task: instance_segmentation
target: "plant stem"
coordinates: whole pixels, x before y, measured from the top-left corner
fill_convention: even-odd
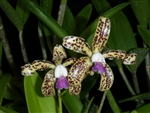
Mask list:
[[[147,83],[148,89],[150,92],[150,53],[148,53],[145,58],[146,71],[147,75]],[[147,47],[145,43],[144,46],[145,47]]]
[[[59,9],[57,20],[58,24],[61,26],[62,26],[64,18],[66,8],[67,4],[67,0],[61,0],[60,4]],[[54,37],[54,45],[57,43],[59,43],[59,41],[55,35]]]
[[[62,103],[61,92],[62,91],[58,90],[58,102],[59,104],[58,113],[62,113]]]
[[[0,41],[1,41],[3,45],[4,51],[6,55],[7,60],[12,72],[15,77],[15,78],[17,81],[19,85],[20,88],[22,86],[22,82],[20,78],[20,75],[18,73],[17,68],[14,62],[13,57],[11,53],[10,47],[5,33],[4,27],[0,16]]]
[[[136,95],[129,81],[128,80],[126,75],[123,69],[122,64],[119,66],[118,67],[119,71],[128,89],[132,96]]]
[[[42,32],[40,27],[38,25],[38,31],[39,39],[42,51],[44,61],[45,60],[47,60],[47,56],[46,49],[43,36]]]
[[[28,59],[26,52],[26,50],[23,39],[23,31],[19,31],[19,39],[22,53],[23,57],[24,63],[28,63],[29,62]]]
[[[104,102],[105,99],[107,94],[107,92],[106,90],[103,94],[102,100],[101,100],[99,108],[97,112],[97,113],[101,113],[101,112]]]
[[[138,80],[136,73],[137,72],[134,72],[132,77],[135,90],[136,94],[140,94],[140,92]]]

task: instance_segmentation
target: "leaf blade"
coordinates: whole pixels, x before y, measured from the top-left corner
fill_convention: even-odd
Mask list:
[[[11,75],[8,73],[0,77],[0,93],[1,91],[0,98],[0,106],[2,103],[3,98],[5,91],[6,87],[8,83],[11,78]]]
[[[86,39],[88,37],[93,33],[95,32],[97,24],[98,23],[99,17],[93,21],[80,35],[82,37]],[[128,1],[127,3],[123,3],[116,6],[110,9],[106,12],[101,15],[109,18],[111,17],[119,11],[126,7],[128,5],[129,5]]]
[[[78,27],[78,30],[79,34],[83,31],[87,24],[90,18],[92,11],[92,6],[93,5],[89,4],[87,5],[79,12],[75,18],[76,23]]]
[[[149,30],[144,27],[140,25],[137,26],[138,30],[138,31],[143,39],[149,46],[150,48],[150,30]]]
[[[61,27],[60,26],[57,22],[56,20],[55,20],[47,13],[41,8],[36,4],[28,0],[21,0],[22,3],[28,8],[29,8],[30,11],[34,14],[44,23],[46,24],[44,25],[47,25],[58,37],[62,39],[63,38],[66,36],[67,36],[67,34],[65,30]]]
[[[41,92],[41,88],[42,80],[40,76],[36,73],[32,76],[26,76],[24,79],[24,83],[25,93],[28,109],[29,113],[42,112],[40,113],[48,112],[57,113],[56,105],[54,97],[44,97]]]

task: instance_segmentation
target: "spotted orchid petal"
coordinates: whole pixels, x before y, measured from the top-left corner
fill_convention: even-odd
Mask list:
[[[71,65],[77,61],[77,58],[70,58],[66,60],[65,60],[62,65],[66,67],[67,66]]]
[[[66,36],[65,38],[64,36],[63,42],[63,46],[67,48],[68,49],[76,51],[76,52],[90,56],[92,55],[92,53],[88,44],[89,43],[86,43],[84,39],[80,37],[72,36]]]
[[[44,60],[36,60],[34,61],[30,64],[26,64],[20,68],[23,70],[21,71],[22,75],[26,76],[33,75],[34,74],[36,70],[41,71],[45,70],[46,69],[51,68],[51,69],[55,68],[55,65],[48,61]]]
[[[41,90],[43,95],[49,97],[50,96],[54,96],[55,94],[54,83],[55,85],[56,79],[55,77],[54,79],[54,70],[51,70],[47,72],[44,78],[44,80],[42,84]]]
[[[21,70],[22,68],[21,74],[25,76],[29,76],[34,74],[36,70],[29,62],[28,64],[26,64],[23,66],[21,66]]]
[[[65,58],[67,58],[66,52],[65,52],[64,48],[60,45],[57,44],[54,48],[53,53],[53,61],[54,61],[56,65],[61,64],[62,60]]]
[[[107,58],[111,60],[114,58],[121,59],[123,62],[123,64],[128,65],[134,64],[136,59],[137,54],[133,53],[129,54],[126,54],[126,52],[122,50],[107,50],[109,51],[105,51],[103,54],[104,58]]]
[[[93,40],[92,47],[92,52],[95,53],[101,52],[102,50],[105,46],[109,37],[111,25],[111,23],[109,19],[101,16],[99,19],[97,27],[95,33]]]
[[[73,86],[70,85],[69,88],[69,93],[72,95],[78,95],[80,93],[81,89],[81,84]]]
[[[114,76],[112,71],[108,64],[105,64],[105,66],[106,72],[101,74],[100,86],[98,90],[103,91],[110,89],[112,85],[114,80]]]
[[[68,78],[69,85],[73,86],[81,84],[81,83],[84,78],[86,71],[90,70],[89,69],[92,65],[92,63],[88,57],[82,57],[78,59],[75,64],[74,63],[69,71]]]

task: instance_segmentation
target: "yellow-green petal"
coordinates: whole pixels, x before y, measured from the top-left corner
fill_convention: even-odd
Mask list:
[[[127,54],[123,61],[123,64],[127,65],[131,65],[135,63],[136,61],[137,54],[133,53],[129,54]]]
[[[103,54],[104,58],[107,58],[111,60],[115,58],[120,59],[122,60],[123,64],[127,65],[131,65],[135,63],[136,58],[137,54],[133,53],[129,54],[126,54],[126,52],[122,50],[107,50],[109,51],[105,51]]]
[[[98,90],[102,91],[109,90],[111,88],[114,81],[114,76],[112,71],[108,64],[105,64],[106,73],[101,74],[100,86]]]
[[[114,58],[123,60],[126,56],[126,52],[122,50],[107,50],[109,51],[105,51],[102,55],[105,57],[103,58],[107,58],[111,60],[114,59]]]
[[[81,89],[81,84],[75,86],[71,86],[70,84],[69,89],[69,93],[72,95],[78,95],[80,93]]]
[[[41,90],[43,95],[49,97],[50,96],[54,96],[55,94],[54,83],[55,85],[56,79],[55,77],[54,79],[54,70],[51,70],[47,72],[44,78],[44,80],[42,84]]]
[[[78,59],[74,65],[73,64],[70,70],[69,69],[68,79],[69,85],[77,85],[81,84],[81,83],[84,78],[85,74],[89,69],[92,65],[92,63],[88,57],[80,57],[82,58]]]
[[[53,61],[54,61],[56,65],[61,64],[62,60],[65,58],[67,58],[66,52],[65,52],[64,48],[60,45],[57,44],[54,48],[53,51]]]
[[[66,36],[65,38],[64,36],[63,42],[63,46],[67,48],[68,49],[76,51],[76,52],[90,56],[92,55],[92,53],[88,44],[89,43],[86,43],[84,39],[80,37],[74,36]]]
[[[22,75],[28,76],[29,75],[33,75],[34,74],[36,70],[41,71],[45,70],[46,69],[51,69],[55,68],[55,65],[48,61],[44,60],[37,60],[33,61],[30,65],[30,63],[26,64],[25,65],[21,67],[22,71],[22,73],[21,71]]]
[[[71,65],[77,61],[77,58],[68,58],[68,59],[64,61],[62,65],[66,67],[67,66]]]
[[[97,27],[95,33],[92,44],[92,52],[95,53],[103,51],[102,50],[105,46],[109,37],[111,27],[111,23],[109,19],[101,16],[99,19]]]

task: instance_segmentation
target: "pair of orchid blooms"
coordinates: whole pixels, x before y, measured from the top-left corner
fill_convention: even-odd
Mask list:
[[[22,75],[27,76],[33,75],[37,70],[42,71],[46,69],[50,69],[46,74],[44,78],[44,80],[41,89],[44,96],[54,96],[55,94],[55,87],[59,90],[65,89],[69,89],[70,94],[74,95],[78,95],[80,93],[81,89],[81,83],[87,74],[93,75],[95,71],[101,75],[100,86],[98,90],[103,91],[110,89],[112,85],[114,80],[114,76],[112,71],[110,67],[106,62],[105,59],[107,58],[111,60],[114,58],[121,59],[123,63],[123,64],[128,65],[134,64],[136,59],[137,54],[133,53],[129,54],[126,54],[126,52],[122,50],[109,50],[102,53],[102,51],[106,44],[108,40],[110,32],[111,27],[111,23],[109,19],[101,16],[99,19],[98,23],[93,40],[92,45],[92,50],[91,50],[89,45],[85,41],[83,38],[75,36],[68,36],[64,37],[62,45],[66,48],[77,52],[86,55],[78,59],[74,58],[70,58],[62,62],[64,58],[67,58],[67,56],[64,49],[61,45],[57,45],[54,47],[53,54],[53,59],[54,64],[48,61],[44,60],[36,60],[30,64],[26,64],[20,68],[22,68]],[[68,70],[67,66],[70,66],[68,65],[72,65],[70,69]]]

